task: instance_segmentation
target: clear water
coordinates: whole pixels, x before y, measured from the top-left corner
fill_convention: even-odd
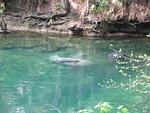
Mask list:
[[[121,47],[126,53],[130,53],[133,51],[138,54],[150,53],[149,49],[150,47],[148,39],[133,39],[127,38],[122,40],[118,38],[114,39],[102,38],[98,40],[91,40],[80,38],[59,37],[54,37],[44,36],[36,34],[25,34],[27,33],[15,34],[16,33],[5,36],[1,36],[0,41],[0,113],[67,113],[74,113],[81,109],[88,108],[92,107],[101,101],[111,102],[114,106],[123,105],[128,108],[133,110],[137,113],[141,113],[139,108],[133,108],[130,106],[139,102],[142,97],[137,93],[130,91],[126,91],[121,88],[105,88],[98,85],[98,82],[102,84],[111,79],[115,80],[119,82],[125,82],[127,78],[122,78],[119,72],[115,68],[115,62],[108,60],[108,54],[112,52],[109,48],[109,44],[113,44],[115,49],[119,50]],[[88,60],[93,64],[82,66],[72,66],[64,65],[60,63],[51,62],[49,57],[57,55],[62,57],[81,58]]]

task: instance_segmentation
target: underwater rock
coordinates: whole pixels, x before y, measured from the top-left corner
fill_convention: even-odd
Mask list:
[[[57,55],[49,57],[50,60],[57,63],[61,63],[67,65],[78,66],[82,66],[89,65],[92,63],[90,61],[82,59],[74,58],[58,57],[60,56]]]
[[[113,60],[112,61],[124,58],[129,58],[131,57],[122,52],[113,52],[109,54],[108,55],[109,60]]]

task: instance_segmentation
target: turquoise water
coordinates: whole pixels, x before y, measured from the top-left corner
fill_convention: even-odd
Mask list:
[[[113,44],[115,49],[119,50],[120,48],[127,53],[135,52],[137,55],[140,54],[150,53],[149,48],[150,47],[148,39],[133,39],[127,38],[122,40],[118,38],[116,39],[104,39],[102,38],[98,40],[90,40],[81,38],[67,37],[54,37],[44,36],[36,34],[27,34],[13,34],[6,36],[1,36],[0,41],[0,113],[67,113],[74,113],[81,109],[93,107],[95,105],[99,102],[104,101],[111,102],[115,106],[123,105],[128,108],[140,113],[140,108],[134,108],[131,106],[141,101],[142,96],[137,93],[130,90],[126,91],[122,88],[107,88],[99,86],[98,84],[105,84],[107,80],[113,79],[118,82],[126,82],[127,78],[123,78],[115,67],[115,62],[108,60],[108,54],[114,51],[108,48],[110,44]],[[85,59],[91,62],[89,65],[75,66],[66,65],[61,63],[52,62],[50,59],[51,56],[57,56],[63,57],[78,58]]]

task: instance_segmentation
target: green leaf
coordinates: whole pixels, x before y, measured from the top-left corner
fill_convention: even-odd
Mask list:
[[[2,9],[0,9],[0,14],[3,14],[4,12],[4,10]]]
[[[122,113],[128,113],[129,111],[127,108],[123,108],[121,109]]]
[[[62,7],[59,3],[57,6],[56,4],[56,9],[62,9]]]

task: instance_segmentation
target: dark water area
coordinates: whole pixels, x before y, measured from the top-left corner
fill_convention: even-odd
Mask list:
[[[140,101],[143,97],[138,93],[134,92],[131,90],[126,91],[122,88],[106,88],[97,84],[105,84],[111,79],[116,81],[120,83],[125,82],[129,79],[122,76],[115,67],[115,62],[108,59],[108,54],[114,51],[110,47],[110,45],[113,45],[113,49],[118,50],[121,48],[125,53],[131,55],[129,54],[133,53],[137,55],[144,54],[150,55],[150,40],[144,38],[140,39],[128,38],[123,39],[119,38],[99,38],[99,40],[91,40],[82,38],[70,37],[56,37],[44,36],[36,34],[27,34],[12,34],[5,37],[1,36],[0,41],[0,113],[76,113],[78,110],[92,107],[98,103],[98,102],[105,101],[109,102],[116,106],[123,105],[135,113],[141,113],[139,108],[132,108],[132,106]],[[91,62],[87,65],[68,65],[61,63],[51,61],[50,57],[56,56],[70,58],[83,59]]]

